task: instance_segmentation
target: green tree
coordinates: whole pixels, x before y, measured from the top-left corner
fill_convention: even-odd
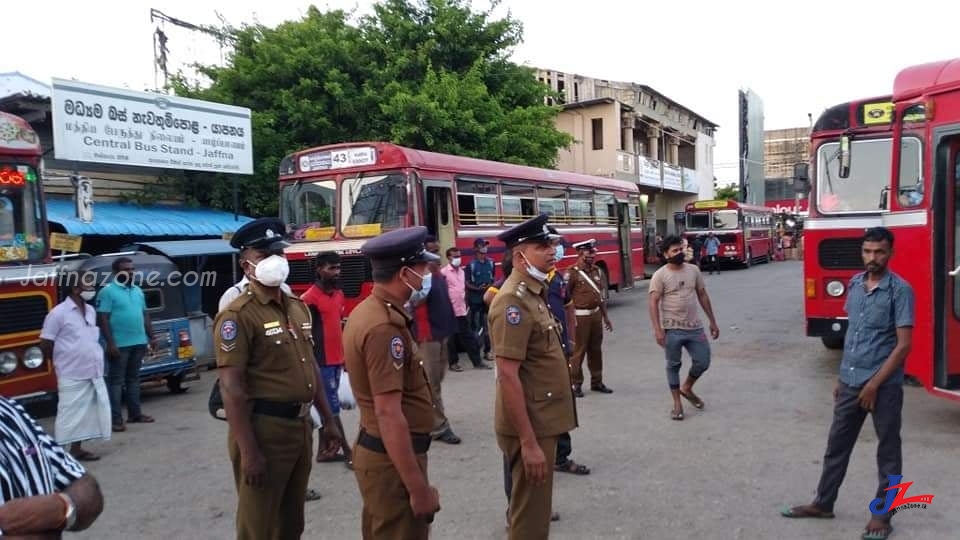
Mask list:
[[[716,189],[716,194],[715,199],[720,200],[738,200],[739,196],[739,190],[736,184],[731,183],[725,186]]]
[[[250,107],[252,116],[255,175],[235,179],[222,175],[187,173],[183,187],[188,197],[198,203],[223,208],[232,208],[232,181],[239,182],[241,212],[257,215],[277,214],[277,170],[283,156],[299,149],[338,142],[368,140],[383,140],[421,149],[550,168],[554,166],[558,150],[570,144],[573,138],[553,127],[558,109],[543,104],[551,89],[536,80],[531,70],[508,61],[509,54],[522,38],[522,25],[510,17],[494,18],[490,11],[473,12],[469,0],[382,0],[371,13],[352,24],[349,13],[339,10],[323,12],[311,6],[302,19],[270,28],[258,24],[230,30],[235,39],[235,48],[226,66],[198,66],[211,82],[203,87],[176,78],[172,86],[178,95]]]

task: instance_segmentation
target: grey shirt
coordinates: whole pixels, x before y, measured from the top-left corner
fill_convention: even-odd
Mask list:
[[[851,279],[844,308],[848,316],[848,325],[840,368],[840,381],[852,387],[861,387],[876,373],[887,359],[897,344],[896,328],[914,326],[914,294],[911,285],[894,273],[889,270],[874,289],[867,291],[865,287],[866,272],[859,273]],[[904,373],[901,366],[883,384],[903,384]]]

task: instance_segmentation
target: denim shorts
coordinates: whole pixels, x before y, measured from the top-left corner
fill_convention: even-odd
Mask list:
[[[339,415],[341,408],[338,394],[343,366],[320,366],[320,373],[322,377],[327,401],[333,415]]]

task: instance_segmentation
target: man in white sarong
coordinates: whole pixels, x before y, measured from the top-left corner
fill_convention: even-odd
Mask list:
[[[94,461],[100,459],[98,455],[81,448],[82,441],[98,439],[110,440],[112,425],[109,397],[104,379],[104,351],[100,344],[100,331],[97,325],[95,308],[87,303],[95,297],[94,284],[97,280],[93,274],[86,274],[83,278],[77,274],[69,274],[66,283],[70,288],[70,295],[47,314],[40,335],[42,349],[46,358],[52,358],[58,380],[59,403],[55,424],[55,438],[60,445],[70,444],[70,453],[77,459],[83,461]]]

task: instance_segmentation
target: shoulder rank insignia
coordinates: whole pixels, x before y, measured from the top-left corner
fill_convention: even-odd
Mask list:
[[[525,282],[520,282],[517,287],[517,289],[514,294],[518,297],[522,297],[525,295],[527,287]]]

